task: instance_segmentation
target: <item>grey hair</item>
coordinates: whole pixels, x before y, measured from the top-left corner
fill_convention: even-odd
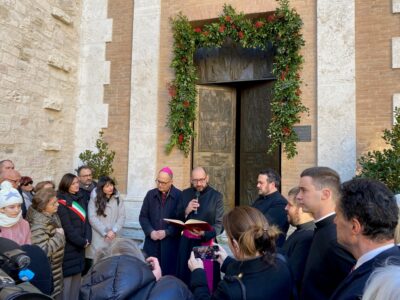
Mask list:
[[[99,249],[96,253],[94,260],[94,264],[101,260],[111,257],[115,256],[124,255],[129,255],[137,258],[143,261],[145,261],[144,255],[139,248],[136,242],[130,239],[122,238],[116,238],[110,244],[103,248]]]
[[[381,299],[390,300],[395,300],[399,299],[400,291],[400,261],[394,261],[393,258],[388,258],[383,266],[376,268],[371,275],[366,283],[362,300],[377,300]]]

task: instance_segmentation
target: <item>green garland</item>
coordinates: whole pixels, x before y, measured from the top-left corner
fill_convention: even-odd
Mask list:
[[[288,159],[292,158],[297,154],[296,145],[298,137],[292,126],[300,121],[300,114],[309,110],[302,104],[300,97],[301,93],[300,87],[301,83],[299,74],[303,60],[300,50],[304,43],[301,32],[302,20],[295,10],[289,8],[288,0],[278,0],[279,6],[274,13],[264,18],[253,20],[246,18],[243,13],[237,14],[231,6],[224,5],[223,13],[216,22],[199,27],[193,29],[187,18],[181,14],[172,20],[174,36],[174,55],[171,65],[175,72],[175,78],[169,86],[169,93],[171,97],[169,104],[170,110],[167,123],[172,132],[170,139],[166,149],[169,153],[175,145],[187,156],[190,152],[192,140],[195,134],[193,126],[196,116],[196,69],[193,62],[193,57],[197,47],[220,47],[228,37],[245,48],[257,48],[265,51],[269,41],[275,49],[275,53],[272,72],[276,78],[271,103],[272,116],[268,129],[268,135],[271,141],[270,153],[281,145]]]

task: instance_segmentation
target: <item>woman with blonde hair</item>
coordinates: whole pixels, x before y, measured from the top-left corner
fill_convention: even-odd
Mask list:
[[[289,269],[283,256],[277,254],[275,243],[280,232],[276,227],[270,226],[262,213],[257,209],[247,206],[241,207],[236,207],[224,216],[223,223],[228,239],[229,246],[235,258],[228,257],[224,249],[220,247],[217,253],[219,261],[221,265],[221,270],[225,275],[224,279],[220,282],[216,291],[211,296],[207,283],[202,260],[194,257],[193,251],[188,262],[189,268],[192,272],[191,286],[196,299],[239,299],[256,300],[281,299],[279,300],[292,299],[293,283]]]
[[[56,192],[52,189],[41,189],[33,196],[32,204],[29,208],[27,214],[27,221],[30,223],[32,236],[32,244],[38,245],[46,254],[51,264],[53,278],[54,290],[51,296],[55,299],[60,299],[63,286],[63,282],[62,265],[64,253],[65,241],[64,231],[61,227],[61,222],[57,214],[59,204],[56,196]]]

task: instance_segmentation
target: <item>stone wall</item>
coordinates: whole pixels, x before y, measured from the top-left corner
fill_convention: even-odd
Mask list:
[[[78,90],[77,78],[79,59],[79,37],[81,10],[80,1],[68,0],[46,1],[34,1],[0,0],[0,7],[0,159],[8,158],[15,161],[17,169],[21,171],[22,175],[31,175],[36,182],[45,179],[54,179],[57,183],[63,173],[72,171],[73,165],[73,160],[76,101]]]

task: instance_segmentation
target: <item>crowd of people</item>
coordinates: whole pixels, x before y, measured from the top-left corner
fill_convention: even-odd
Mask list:
[[[147,192],[138,218],[145,237],[142,251],[134,241],[119,237],[125,220],[125,207],[112,178],[105,176],[94,182],[90,167],[80,166],[76,174],[66,173],[56,188],[52,181],[39,182],[35,187],[30,176],[21,177],[11,160],[2,160],[0,166],[0,236],[14,241],[29,251],[30,246],[40,250],[46,258],[37,269],[37,279],[30,282],[55,299],[253,299],[291,299],[318,300],[365,299],[369,300],[398,299],[400,292],[400,248],[399,204],[391,191],[381,182],[371,179],[356,178],[342,183],[337,172],[327,167],[314,167],[306,169],[300,174],[298,186],[292,188],[286,198],[280,192],[280,177],[273,169],[265,169],[259,173],[257,181],[258,197],[251,206],[239,206],[225,213],[223,195],[209,184],[209,175],[203,167],[195,167],[191,173],[190,186],[182,191],[173,185],[173,171],[167,166],[160,170],[155,181],[156,187]],[[226,235],[229,252],[216,241],[223,231]],[[198,257],[193,249],[206,246],[207,257]],[[50,267],[47,272],[45,266],[46,261]]]

